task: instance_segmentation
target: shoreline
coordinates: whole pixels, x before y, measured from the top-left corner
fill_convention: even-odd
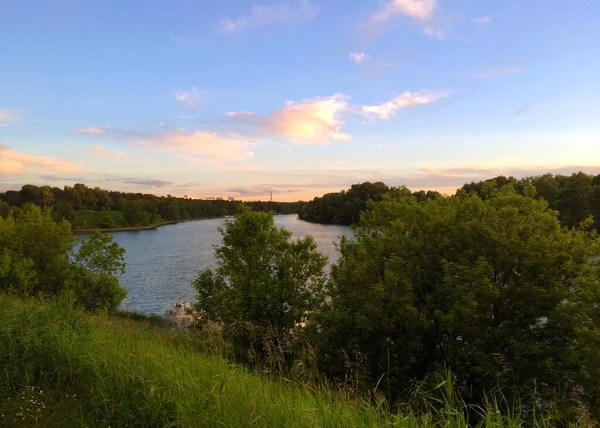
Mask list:
[[[72,229],[73,234],[84,234],[91,233],[96,230],[106,233],[121,232],[133,232],[149,230],[154,230],[158,228],[158,227],[191,221],[232,218],[234,216],[215,216],[213,217],[205,217],[199,218],[183,219],[172,221],[155,224],[147,226],[134,226],[128,227],[106,228],[98,228],[76,229]]]

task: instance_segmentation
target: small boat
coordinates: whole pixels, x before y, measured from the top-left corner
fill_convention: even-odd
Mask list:
[[[176,324],[180,328],[185,328],[189,327],[197,316],[196,312],[194,311],[193,306],[190,302],[181,302],[174,304],[173,309],[167,309],[164,313],[163,318]]]

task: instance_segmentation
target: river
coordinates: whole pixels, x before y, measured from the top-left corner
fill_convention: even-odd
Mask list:
[[[121,246],[126,249],[125,260],[127,264],[127,272],[120,277],[120,283],[128,290],[128,295],[121,305],[123,309],[147,313],[162,313],[177,301],[193,301],[195,297],[195,289],[190,285],[202,268],[216,268],[216,261],[213,254],[213,246],[221,244],[221,236],[217,229],[226,219],[206,219],[168,225],[152,230],[113,233],[114,240]],[[276,226],[284,227],[292,232],[294,237],[301,237],[311,234],[317,243],[319,250],[328,257],[330,262],[337,260],[338,255],[334,242],[338,242],[341,235],[352,236],[351,228],[345,226],[323,225],[304,222],[295,215],[275,215]]]

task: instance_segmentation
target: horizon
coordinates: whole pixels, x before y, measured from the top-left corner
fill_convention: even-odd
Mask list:
[[[600,36],[600,3],[581,3],[575,8],[557,0],[544,1],[543,7],[533,2],[453,2],[449,0],[371,0],[350,3],[339,0],[242,0],[207,6],[188,0],[175,6],[164,0],[107,2],[47,0],[32,6],[11,0],[0,3],[0,172],[0,191],[20,189],[23,184],[62,186],[78,183],[119,191],[194,198],[233,197],[237,200],[268,200],[270,191],[278,202],[305,201],[367,181],[452,194],[465,183],[506,175],[518,178],[546,173],[569,175],[577,171],[600,175],[600,87],[596,77],[600,72],[600,61],[593,54]]]

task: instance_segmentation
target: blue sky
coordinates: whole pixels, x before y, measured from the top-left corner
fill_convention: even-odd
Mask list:
[[[519,0],[277,0],[181,1],[0,0],[0,189],[17,188],[26,183],[64,186],[79,182],[110,189],[163,194],[267,199],[270,190],[278,200],[306,199],[368,180],[450,193],[465,182],[502,174],[520,176],[549,172],[568,173],[580,170],[600,174],[600,1]]]

